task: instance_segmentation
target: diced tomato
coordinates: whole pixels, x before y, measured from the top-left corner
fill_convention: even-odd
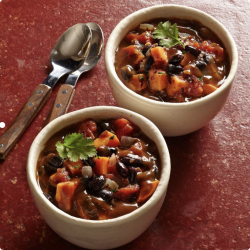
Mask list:
[[[201,95],[203,92],[202,81],[197,78],[197,77],[193,75],[191,76],[192,82],[184,89],[184,93],[185,92],[187,96],[192,97],[197,97],[201,96]]]
[[[144,202],[151,197],[154,192],[156,189],[158,185],[159,181],[157,180],[153,182],[146,181],[142,182],[140,186],[141,189],[140,190],[139,197],[138,195],[137,201],[138,203],[143,202]]]
[[[216,61],[218,62],[223,61],[224,57],[224,50],[219,44],[215,43],[208,43],[208,41],[205,41],[200,44],[199,48],[204,51],[211,54],[214,54],[215,58],[215,62]]]
[[[90,138],[95,139],[95,136],[94,135],[97,130],[97,126],[95,121],[91,119],[88,119],[83,122],[79,124],[78,124],[76,129],[77,133],[83,133],[84,137],[92,137]]]
[[[194,40],[192,36],[191,36],[185,41],[185,45],[189,45],[197,48],[200,46],[200,43],[195,40]]]
[[[138,41],[141,43],[146,44],[148,42],[153,43],[153,38],[151,32],[147,31],[145,32],[144,32],[140,35],[138,37]]]
[[[138,130],[137,127],[133,126],[132,124],[132,126],[128,124],[126,126],[122,128],[117,130],[116,133],[117,136],[120,140],[122,136],[131,136]]]
[[[118,138],[119,139],[121,139],[122,136],[130,136],[132,135],[139,130],[139,127],[134,124],[130,122],[126,119],[125,118],[121,118],[114,121],[112,121],[112,125],[116,128],[117,128],[116,135]]]
[[[80,181],[80,179],[76,178],[75,180],[59,183],[57,186],[56,194],[55,196],[55,200],[57,201],[59,208],[65,211],[67,211],[71,210],[73,201],[73,196],[76,190],[79,185]]]
[[[82,174],[82,168],[83,164],[81,160],[80,159],[76,162],[71,161],[68,159],[64,161],[64,165],[65,169],[66,169],[72,174],[70,175],[77,176],[81,176]]]
[[[131,43],[136,40],[138,40],[140,43],[145,44],[148,42],[153,43],[154,40],[152,36],[151,32],[146,31],[139,35],[140,34],[132,33],[128,33],[125,37],[126,40]]]
[[[129,185],[125,187],[119,189],[114,193],[114,197],[117,199],[119,199],[125,202],[131,202],[135,201],[137,197],[140,190],[140,188],[138,184],[133,184],[135,185]]]
[[[126,119],[124,118],[119,118],[121,119],[117,119],[112,121],[112,125],[117,129],[123,128],[124,127],[128,124],[131,125],[132,123]]]
[[[66,168],[59,168],[58,170],[57,168],[57,173],[56,173],[52,175],[51,175],[49,180],[51,184],[51,185],[56,186],[57,186],[58,183],[69,181],[69,173],[64,169]]]

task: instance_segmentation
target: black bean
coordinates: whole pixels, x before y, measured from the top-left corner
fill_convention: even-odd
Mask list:
[[[212,59],[211,55],[205,54],[203,56],[203,60],[204,60],[206,64],[210,64],[210,63]]]
[[[142,53],[145,55],[148,50],[152,47],[152,44],[148,44],[150,45],[145,45],[143,48]]]
[[[135,184],[136,182],[137,172],[135,168],[134,167],[130,167],[129,170],[129,179],[128,177],[130,184]]]
[[[47,164],[45,166],[46,171],[52,172],[56,172],[58,168],[62,168],[63,166],[63,159],[56,155],[52,153],[48,155],[46,161],[47,159]]]
[[[207,64],[203,61],[197,61],[196,63],[196,67],[201,70],[203,70],[206,66]]]
[[[116,169],[117,171],[122,177],[127,178],[129,175],[129,171],[127,167],[126,168],[125,164],[119,161],[118,161],[116,165]]]
[[[147,74],[151,67],[154,62],[154,60],[152,56],[150,56],[146,61],[144,67],[144,72]]]
[[[101,147],[97,149],[97,151],[99,156],[110,156],[114,153],[115,155],[117,152],[117,148],[105,146],[103,147]]]
[[[178,64],[183,60],[184,56],[183,54],[177,54],[175,55],[171,58],[169,62],[170,64],[174,64],[174,65]]]
[[[136,74],[136,72],[132,66],[128,65],[127,65],[121,68],[121,74],[124,80],[129,80],[132,76]]]
[[[94,176],[92,181],[89,182],[89,188],[90,188],[97,191],[102,189],[104,187],[105,181],[105,177],[101,175],[99,176]]]
[[[112,200],[114,197],[114,193],[111,191],[103,189],[103,191],[102,189],[99,193],[99,195],[103,200],[108,201]]]
[[[95,161],[94,157],[90,157],[86,160],[82,160],[82,162],[85,166],[87,164],[88,165],[92,167],[92,169],[95,165]]]
[[[185,51],[187,51],[194,55],[194,56],[198,57],[201,52],[201,50],[195,47],[188,45],[185,46]]]
[[[106,130],[111,131],[112,130],[110,122],[106,121],[101,121],[100,124],[99,123],[102,132]]]
[[[191,75],[184,75],[184,77],[187,81],[191,83],[193,81],[191,77],[189,76]]]
[[[183,73],[183,68],[180,66],[172,65],[174,64],[169,64],[167,67],[167,72],[169,75],[180,74],[182,71]]]
[[[143,163],[140,157],[136,158],[135,158],[128,156],[124,156],[126,157],[122,157],[118,160],[123,163],[127,166],[143,167]]]

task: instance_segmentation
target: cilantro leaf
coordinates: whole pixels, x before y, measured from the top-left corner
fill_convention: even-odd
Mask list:
[[[56,148],[61,158],[68,158],[72,161],[76,162],[78,159],[85,160],[89,157],[91,157],[95,156],[97,152],[96,148],[93,144],[94,141],[92,139],[86,138],[80,133],[74,133],[67,135],[64,139],[64,143],[63,143],[59,140],[56,144]]]
[[[183,43],[179,40],[178,35],[178,30],[177,25],[176,23],[171,26],[171,23],[168,21],[164,23],[161,22],[159,23],[157,28],[153,33],[153,38],[156,39],[160,39],[160,45],[165,47],[168,48],[175,46],[175,45],[180,43],[183,47],[185,47]]]

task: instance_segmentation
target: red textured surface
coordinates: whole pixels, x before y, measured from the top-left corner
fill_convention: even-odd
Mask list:
[[[250,120],[249,57],[250,4],[248,0],[214,0],[206,1],[180,0],[156,1],[136,0],[132,1],[116,0],[87,0],[83,1],[71,0],[42,0],[38,1],[26,0],[0,0],[0,121],[6,124],[6,128],[0,128],[0,135],[4,132],[36,86],[43,81],[51,70],[49,62],[50,52],[56,40],[68,27],[80,22],[97,22],[103,29],[106,41],[115,25],[124,17],[136,10],[152,5],[165,3],[182,4],[200,9],[212,15],[224,24],[235,39],[239,53],[239,68],[230,97],[222,111],[207,126],[196,132],[185,136],[166,139],[171,154],[172,169],[168,192],[163,207],[152,225],[137,239],[125,246],[118,248],[122,250],[129,249],[135,250],[142,249],[168,249],[172,250],[187,249],[242,249],[246,250],[250,248],[250,215],[249,208],[250,198],[249,173],[250,163],[249,158]],[[5,162],[0,162],[0,249],[4,250],[57,249],[66,250],[81,249],[65,241],[50,229],[38,212],[31,196],[26,177],[26,162],[29,148],[33,140],[41,129],[60,85],[62,79],[53,92],[52,97],[20,140]],[[108,85],[104,64],[103,56],[98,65],[91,71],[82,75],[76,88],[76,93],[69,111],[96,105],[116,105]]]

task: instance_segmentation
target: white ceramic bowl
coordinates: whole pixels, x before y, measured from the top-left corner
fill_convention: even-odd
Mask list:
[[[117,247],[125,244],[133,240],[146,230],[153,221],[160,209],[164,200],[170,176],[170,157],[166,143],[162,135],[156,126],[150,121],[144,117],[136,113],[118,107],[102,106],[83,109],[67,114],[56,119],[46,126],[38,135],[35,139],[30,149],[27,164],[27,176],[30,189],[38,209],[43,217],[51,228],[59,235],[73,244],[86,248],[93,249],[108,249]],[[92,118],[97,120],[113,118],[120,118],[122,117],[126,118],[140,127],[143,132],[156,143],[160,155],[162,171],[159,184],[154,194],[143,206],[129,214],[113,219],[102,221],[94,221],[81,219],[68,215],[53,205],[50,201],[46,199],[36,180],[36,166],[39,155],[48,139],[58,131],[65,127],[89,118]]]
[[[211,16],[197,9],[176,5],[159,5],[139,10],[126,17],[115,27],[108,40],[105,52],[105,64],[109,82],[114,97],[119,106],[126,108],[141,114],[153,121],[163,134],[165,136],[177,136],[187,134],[197,130],[202,127],[216,115],[221,109],[225,103],[230,91],[231,86],[237,70],[238,62],[238,58],[237,49],[233,39],[225,27],[219,22]],[[196,20],[213,31],[222,41],[228,53],[231,67],[228,77],[220,88],[211,94],[201,99],[192,102],[184,103],[164,103],[146,98],[137,94],[125,86],[118,77],[115,71],[114,63],[115,57],[115,52],[120,42],[128,32],[132,30],[140,24],[149,20],[157,18],[171,18],[169,17],[184,18],[182,19]]]

